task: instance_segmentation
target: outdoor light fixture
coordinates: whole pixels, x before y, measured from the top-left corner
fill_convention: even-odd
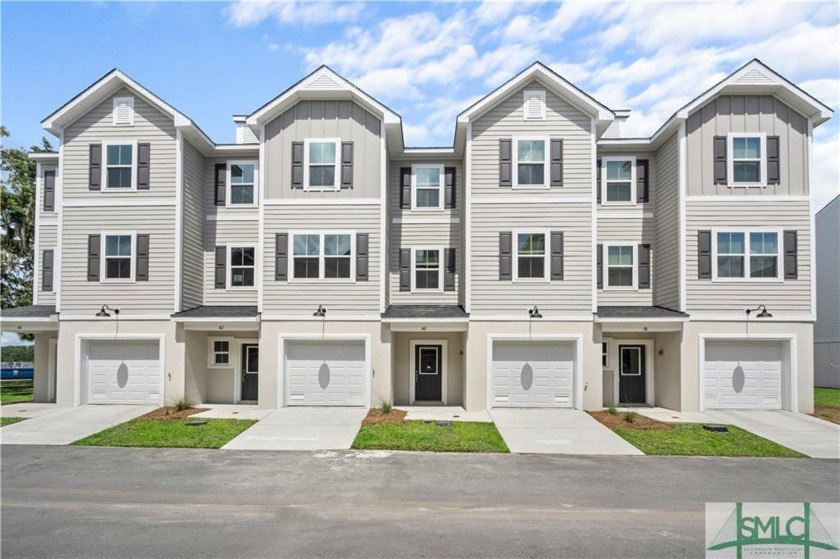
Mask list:
[[[766,306],[762,304],[757,307],[753,309],[747,309],[745,310],[748,320],[752,312],[760,310],[762,311],[755,317],[757,318],[772,318],[773,315],[767,311]]]
[[[543,318],[543,316],[539,311],[537,306],[535,305],[533,308],[528,310],[529,318],[533,319],[534,318],[539,319]]]
[[[118,309],[113,309],[107,305],[102,305],[100,311],[96,313],[95,317],[100,317],[107,318],[111,316],[106,310],[106,309],[114,312],[117,317],[121,311]]]
[[[313,316],[322,318],[326,318],[325,317],[327,311],[328,310],[321,305],[319,305],[318,308],[314,314],[313,312]]]

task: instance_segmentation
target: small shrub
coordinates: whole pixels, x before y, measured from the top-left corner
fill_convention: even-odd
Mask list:
[[[188,398],[184,397],[175,401],[172,405],[175,410],[179,412],[186,410],[194,406]]]
[[[631,412],[628,412],[624,414],[624,419],[627,423],[631,423],[631,424],[635,422],[635,414]]]
[[[393,402],[389,399],[384,399],[383,397],[380,401],[378,408],[382,414],[389,414],[393,407]]]
[[[610,415],[617,415],[617,411],[615,407],[611,406],[610,406],[607,411]]]

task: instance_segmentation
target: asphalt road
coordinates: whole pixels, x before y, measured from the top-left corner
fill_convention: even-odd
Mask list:
[[[702,557],[704,545],[704,504],[708,501],[840,501],[840,461],[805,459],[742,459],[643,457],[566,457],[539,455],[494,455],[328,452],[312,453],[3,446],[0,455],[2,558],[95,557],[119,558],[350,557],[587,557],[607,558]]]

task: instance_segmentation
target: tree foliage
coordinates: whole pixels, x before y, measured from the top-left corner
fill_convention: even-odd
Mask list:
[[[34,362],[34,345],[27,345],[25,346],[21,345],[19,346],[4,346],[0,351],[0,359],[4,362]]]

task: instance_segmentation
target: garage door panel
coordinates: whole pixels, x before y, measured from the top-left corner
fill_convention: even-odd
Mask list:
[[[496,407],[573,407],[572,391],[574,370],[574,344],[559,342],[494,342],[492,354],[491,388],[492,392],[490,405]]]
[[[368,374],[365,359],[365,342],[328,341],[324,342],[293,341],[286,343],[285,369],[287,380],[287,405],[332,405],[356,406],[365,405],[365,398]]]
[[[87,366],[88,404],[158,404],[161,399],[161,373],[162,369],[159,353],[159,343],[155,341],[90,341],[88,347]]]
[[[783,383],[782,346],[780,342],[772,341],[709,341],[705,346],[704,381],[703,387],[705,407],[712,409],[781,409],[783,404]]]

